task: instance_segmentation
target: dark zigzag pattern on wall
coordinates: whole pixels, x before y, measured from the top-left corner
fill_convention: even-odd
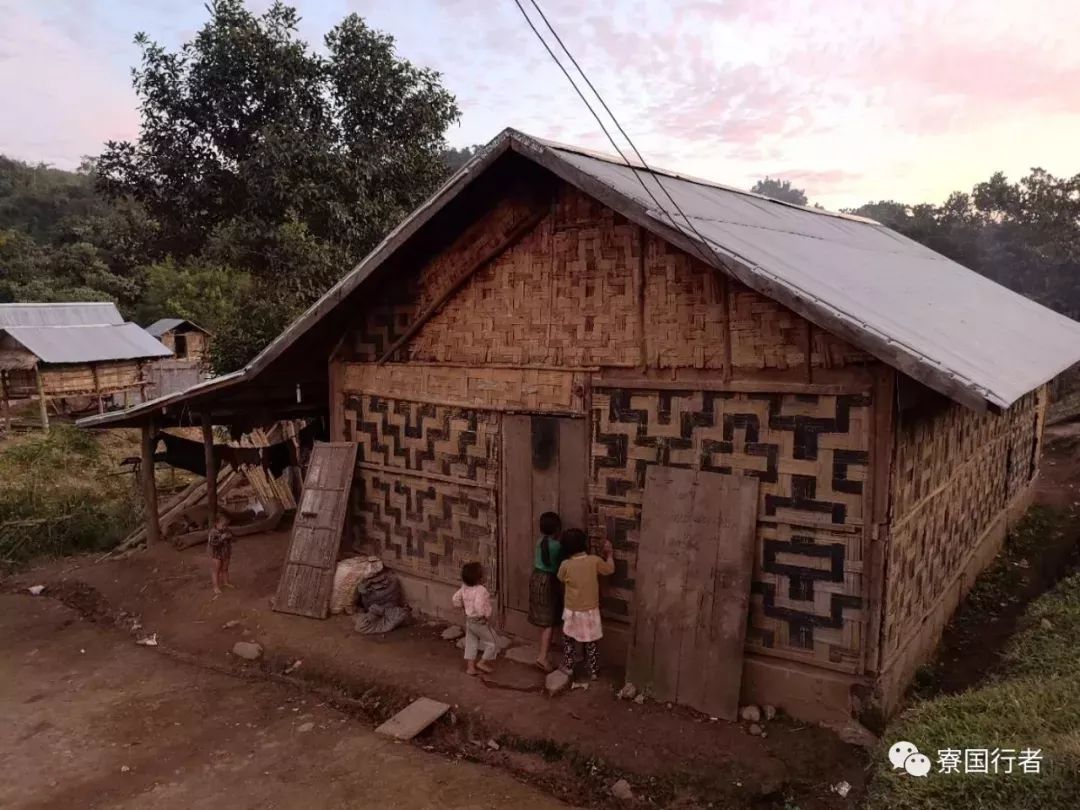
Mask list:
[[[735,395],[727,392],[703,392],[700,411],[683,411],[679,416],[679,437],[650,435],[649,411],[632,407],[633,390],[610,391],[608,423],[634,426],[633,436],[620,432],[603,433],[599,419],[594,420],[593,442],[606,448],[607,454],[594,458],[596,468],[626,469],[629,476],[606,478],[607,495],[623,497],[632,490],[644,490],[646,470],[650,464],[687,468],[697,466],[704,470],[722,473],[733,473],[732,466],[712,463],[712,455],[737,453],[765,458],[765,470],[743,470],[744,474],[759,478],[765,484],[779,481],[779,444],[761,441],[760,419],[756,413],[723,413],[722,440],[702,438],[697,464],[672,461],[672,452],[692,450],[694,429],[715,427],[715,401],[734,399]],[[824,434],[847,434],[850,430],[851,408],[869,405],[869,398],[852,395],[836,397],[835,415],[830,418],[782,414],[783,394],[754,394],[747,399],[768,402],[767,429],[793,433],[793,459],[815,461],[819,455],[819,437]],[[817,498],[817,479],[811,476],[792,475],[791,496],[766,495],[765,514],[773,517],[778,509],[786,508],[828,514],[832,523],[843,524],[846,518],[846,504]],[[857,495],[862,493],[862,482],[848,479],[848,467],[868,465],[868,454],[861,450],[833,450],[832,487],[836,492]],[[655,422],[663,427],[672,425],[672,399],[688,395],[678,392],[658,392]],[[655,460],[631,457],[631,446],[652,448],[656,451]],[[798,401],[818,403],[818,396],[797,396]]]

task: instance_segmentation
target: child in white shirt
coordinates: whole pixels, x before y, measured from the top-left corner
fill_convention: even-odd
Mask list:
[[[463,609],[466,617],[465,630],[465,648],[466,674],[476,676],[478,672],[491,673],[493,669],[490,662],[495,659],[498,648],[496,636],[489,623],[492,612],[491,595],[483,584],[484,573],[481,564],[477,562],[471,562],[463,566],[461,574],[462,586],[452,597],[452,602],[455,607]],[[478,663],[476,659],[478,648],[483,648],[482,660]]]

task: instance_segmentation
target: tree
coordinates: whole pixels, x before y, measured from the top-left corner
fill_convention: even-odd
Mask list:
[[[325,57],[297,38],[297,10],[277,1],[261,16],[248,11],[241,0],[215,0],[209,5],[210,19],[192,40],[173,53],[140,33],[136,38],[143,57],[133,76],[143,118],[137,142],[109,142],[96,164],[96,185],[111,201],[132,200],[143,206],[158,226],[148,252],[154,260],[192,261],[231,270],[248,277],[259,315],[248,319],[235,337],[232,364],[255,353],[367,252],[444,180],[444,132],[460,115],[453,96],[442,86],[439,74],[396,57],[393,38],[369,28],[357,14],[349,15],[325,36]],[[236,323],[214,324],[224,346]]]
[[[448,175],[451,175],[457,171],[474,157],[475,157],[482,147],[479,145],[473,145],[460,148],[449,148],[444,151],[443,156],[443,161]]]
[[[762,180],[758,180],[751,189],[752,192],[778,200],[802,206],[806,206],[809,202],[804,190],[793,187],[790,180],[783,180],[767,177]]]

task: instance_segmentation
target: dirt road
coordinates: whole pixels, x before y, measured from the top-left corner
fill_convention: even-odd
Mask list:
[[[13,808],[270,808],[490,808],[512,806],[526,810],[566,807],[512,779],[508,774],[473,763],[449,760],[414,747],[386,742],[360,723],[311,697],[276,684],[251,682],[176,661],[152,649],[136,647],[130,637],[95,626],[52,599],[0,595],[0,770],[0,807]]]

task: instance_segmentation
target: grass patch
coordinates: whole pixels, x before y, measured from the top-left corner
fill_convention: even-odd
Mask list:
[[[985,684],[961,693],[927,700],[918,700],[889,726],[877,757],[877,770],[870,788],[867,807],[873,809],[985,808],[989,810],[1080,807],[1080,574],[1074,574],[1030,604],[1006,649],[999,669]],[[983,600],[987,608],[997,605],[1015,571],[1017,557],[1032,553],[1055,532],[1067,531],[1062,522],[1072,515],[1036,508],[1025,518],[1005,554],[971,592],[975,600]],[[940,773],[937,752],[946,749],[1020,749],[1042,749],[1041,774],[985,774],[962,773]],[[915,778],[891,769],[886,756],[887,747],[899,739],[912,742],[935,763],[928,778]]]
[[[47,433],[36,433],[12,438],[0,444],[0,565],[8,569],[39,557],[111,548],[130,532],[137,519],[138,503],[131,475],[124,473],[117,464],[122,457],[133,454],[130,438],[122,433],[93,434],[60,423]]]

